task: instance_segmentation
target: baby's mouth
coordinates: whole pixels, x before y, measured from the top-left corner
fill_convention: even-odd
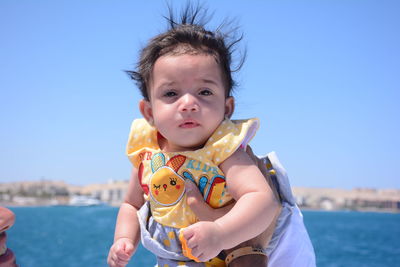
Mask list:
[[[200,124],[194,121],[190,120],[191,121],[186,121],[183,123],[179,125],[179,127],[184,128],[194,128],[200,125]]]

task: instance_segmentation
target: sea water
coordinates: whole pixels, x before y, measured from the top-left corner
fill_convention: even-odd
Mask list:
[[[96,207],[26,207],[10,208],[16,215],[15,225],[7,231],[8,235],[7,246],[15,252],[19,267],[49,267],[80,266],[91,267],[107,266],[106,262],[108,250],[112,243],[116,217],[118,209],[114,207],[100,206]],[[304,220],[316,252],[317,266],[400,266],[400,214],[347,212],[329,212],[303,211]],[[128,266],[155,266],[155,257],[140,246]]]
[[[318,266],[393,266],[400,266],[400,214],[365,212],[323,212],[319,211],[313,212],[303,212],[305,224],[309,233],[316,254]]]

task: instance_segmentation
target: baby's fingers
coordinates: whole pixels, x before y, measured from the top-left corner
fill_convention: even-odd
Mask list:
[[[192,224],[191,226],[189,226],[181,230],[181,233],[186,240],[188,241],[193,237],[195,233],[195,230]]]
[[[110,259],[108,263],[110,267],[125,267],[128,263],[127,261],[123,261],[118,259]]]
[[[131,256],[132,255],[127,254],[123,249],[118,250],[116,251],[116,255],[117,259],[121,261],[125,261],[128,262]]]
[[[196,258],[198,262],[206,262],[213,258],[214,256],[213,254],[208,251],[206,250],[208,249],[202,249],[201,247],[197,246],[191,249],[191,251],[192,255]]]
[[[192,249],[194,246],[192,238],[191,239],[191,240],[186,239],[184,235],[184,231],[187,229],[183,230],[183,228],[180,232],[179,237],[180,240],[182,245],[182,251],[183,255],[197,262],[201,262],[200,261],[192,252]],[[190,233],[185,235],[192,237]],[[188,242],[192,241],[191,242],[191,244],[189,247]]]
[[[198,262],[203,262],[207,261],[211,258],[209,254],[206,253],[207,249],[207,244],[199,240],[198,236],[194,235],[186,242],[187,249],[185,249],[189,252],[190,256],[189,258],[193,259]]]
[[[118,253],[111,253],[108,258],[108,261],[107,261],[110,267],[125,267],[128,263],[128,261],[120,259],[117,254]]]
[[[134,249],[134,247],[132,243],[129,242],[125,244],[125,246],[124,250],[127,256],[128,254],[129,258],[133,255]]]

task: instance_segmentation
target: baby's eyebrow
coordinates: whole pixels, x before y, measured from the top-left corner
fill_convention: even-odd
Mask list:
[[[219,84],[215,81],[211,79],[201,79],[202,82],[215,85],[217,85]]]
[[[159,86],[160,87],[167,86],[171,86],[175,85],[175,82],[173,81],[164,81],[166,82],[162,82]]]

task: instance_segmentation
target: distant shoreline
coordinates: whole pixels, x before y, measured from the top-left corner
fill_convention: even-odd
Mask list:
[[[319,209],[304,207],[300,207],[300,210],[306,212],[333,212],[331,213],[338,212],[349,212],[370,213],[379,213],[396,214],[400,214],[400,212],[392,210],[378,209],[360,209],[356,210],[352,209],[345,209],[329,210]],[[55,207],[62,207],[81,208],[83,207],[88,208],[88,207],[92,208],[104,206],[117,209],[120,206],[110,205],[86,206],[61,205],[15,205],[15,203],[6,203],[0,202],[0,206],[2,206],[8,208],[34,208]]]
[[[316,209],[300,207],[301,212],[302,211],[309,212],[333,212],[331,213],[338,212],[350,212],[369,213],[381,213],[396,214],[400,214],[400,212],[398,211],[393,210],[373,209],[361,209],[357,210],[351,209],[342,209],[332,210]]]
[[[59,206],[70,205],[72,199],[82,197],[117,207],[123,202],[129,185],[128,181],[117,181],[111,180],[107,183],[81,186],[70,185],[62,181],[42,180],[37,181],[6,183],[0,183],[0,205],[12,207],[30,207]],[[332,188],[292,187],[292,191],[294,196],[295,201],[300,208],[305,211],[348,211],[390,213],[400,213],[400,189],[385,189],[363,188],[346,189]]]

